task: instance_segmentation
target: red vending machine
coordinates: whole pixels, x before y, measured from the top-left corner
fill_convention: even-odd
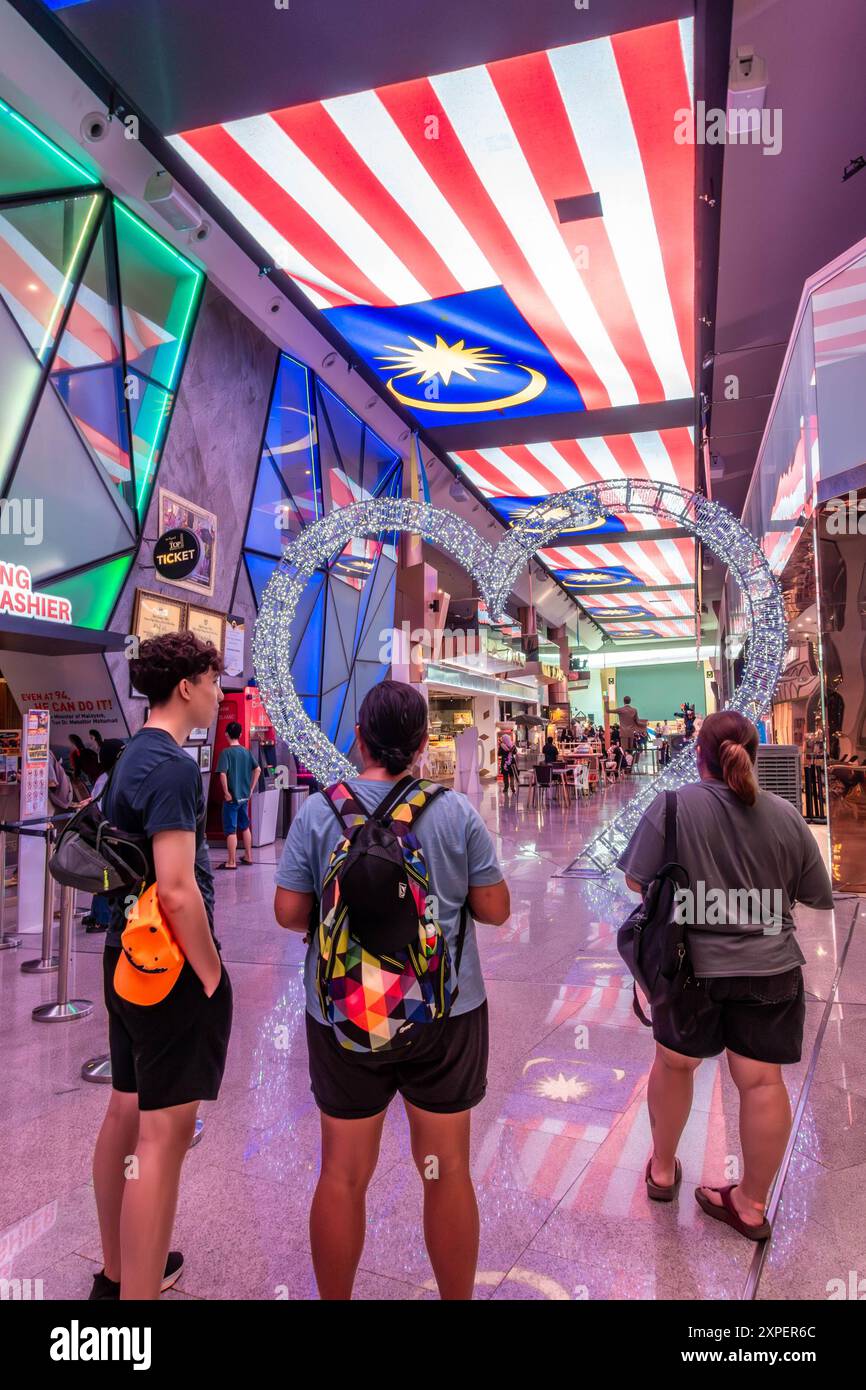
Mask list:
[[[280,796],[272,787],[276,735],[265,708],[258,687],[250,685],[241,691],[226,691],[218,711],[208,801],[207,833],[210,840],[224,840],[221,810],[224,798],[217,770],[220,754],[228,744],[226,726],[237,721],[241,726],[240,742],[248,748],[262,771],[251,808],[254,844],[273,842],[257,837],[256,830],[261,818],[253,813],[261,809],[257,804],[259,797]]]

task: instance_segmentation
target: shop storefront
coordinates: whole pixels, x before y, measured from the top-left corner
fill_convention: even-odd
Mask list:
[[[862,891],[866,886],[866,494],[866,335],[862,330],[866,276],[866,240],[813,276],[806,284],[743,515],[743,521],[762,541],[763,550],[782,586],[789,625],[789,647],[766,728],[769,743],[786,752],[800,790],[801,808],[825,844],[837,888]],[[743,602],[728,582],[723,613],[722,688],[729,696],[745,660]]]

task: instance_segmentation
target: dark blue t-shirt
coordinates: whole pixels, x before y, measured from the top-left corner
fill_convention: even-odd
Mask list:
[[[161,729],[143,728],[133,736],[122,753],[102,802],[105,817],[118,829],[151,837],[162,831],[176,830],[193,831],[196,837],[195,877],[203,898],[210,926],[213,931],[214,888],[205,835],[206,810],[200,771],[196,763],[184,753],[169,733]],[[109,895],[110,921],[105,942],[118,948],[126,921],[124,913],[125,894]]]

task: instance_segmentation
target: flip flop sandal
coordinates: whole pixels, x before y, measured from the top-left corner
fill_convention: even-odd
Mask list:
[[[705,1188],[709,1192],[717,1192],[721,1199],[722,1205],[717,1205],[704,1196],[701,1188],[695,1188],[695,1198],[702,1210],[709,1216],[728,1225],[749,1240],[756,1242],[768,1239],[771,1233],[771,1223],[765,1219],[758,1225],[749,1225],[743,1222],[732,1202],[731,1193],[736,1184],[731,1184],[725,1187]]]
[[[224,863],[217,865],[216,868],[218,871],[227,870],[232,871],[236,871],[237,867],[237,864],[233,865],[228,865],[230,864],[224,862]]]
[[[645,1180],[648,1197],[652,1200],[662,1202],[671,1202],[677,1197],[682,1178],[682,1170],[679,1158],[675,1159],[675,1179],[673,1184],[669,1186],[658,1185],[654,1182],[651,1175],[652,1158],[651,1157],[646,1166]]]

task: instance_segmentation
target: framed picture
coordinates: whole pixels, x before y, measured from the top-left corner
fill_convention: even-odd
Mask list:
[[[132,633],[142,641],[169,633],[183,630],[186,625],[186,604],[157,593],[137,588],[135,596],[132,623]],[[130,682],[130,697],[144,701],[146,697],[134,689]]]
[[[189,735],[189,740],[197,742],[202,742],[207,739],[208,730],[205,728],[193,728]]]
[[[199,747],[199,764],[201,772],[208,772],[211,770],[212,750],[211,745],[207,744]]]
[[[190,603],[186,607],[186,626],[200,641],[213,643],[219,653],[223,655],[224,647],[226,614],[199,607]]]
[[[199,746],[184,745],[182,751],[194,761],[198,764]]]
[[[160,487],[159,492],[159,535],[179,527],[185,528],[195,533],[201,548],[200,559],[195,569],[184,578],[175,580],[165,577],[165,582],[193,591],[202,596],[212,596],[214,590],[217,529],[217,519],[216,515]]]

